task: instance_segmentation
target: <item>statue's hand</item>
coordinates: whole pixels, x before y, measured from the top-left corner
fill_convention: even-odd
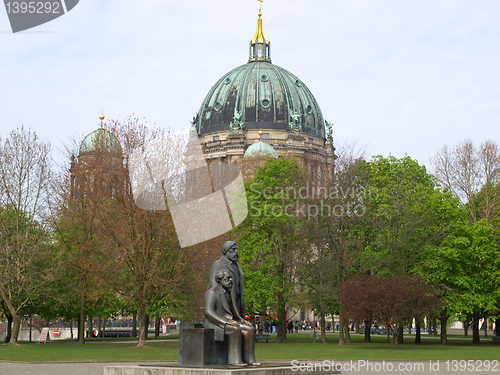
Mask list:
[[[253,325],[249,322],[245,320],[242,320],[241,322],[246,325],[249,326],[253,327],[251,326]]]
[[[231,319],[229,320],[228,320],[226,324],[237,327],[240,325],[237,321]]]

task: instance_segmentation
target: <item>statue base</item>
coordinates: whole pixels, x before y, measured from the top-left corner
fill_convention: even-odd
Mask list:
[[[318,368],[319,369],[309,371],[305,369],[297,371],[297,367],[294,367],[289,364],[285,365],[265,364],[257,367],[249,366],[243,368],[229,365],[222,366],[198,367],[189,367],[177,365],[139,365],[117,366],[104,367],[104,375],[149,375],[153,374],[158,375],[315,375],[340,374],[340,371],[328,371]]]

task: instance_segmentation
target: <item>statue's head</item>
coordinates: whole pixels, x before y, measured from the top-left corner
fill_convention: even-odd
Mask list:
[[[222,251],[223,255],[225,255],[233,262],[237,262],[239,258],[238,251],[238,247],[235,241],[226,241],[222,247]]]
[[[229,290],[232,288],[233,283],[232,276],[230,271],[226,269],[221,269],[216,273],[215,278],[216,282],[221,285],[224,289]]]

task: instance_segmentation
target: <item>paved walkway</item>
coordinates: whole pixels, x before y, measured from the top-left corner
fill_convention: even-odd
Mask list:
[[[500,375],[500,368],[496,367],[496,371],[475,371],[455,371],[443,362],[432,361],[433,369],[428,361],[419,362],[377,361],[370,361],[366,363],[355,361],[337,361],[342,367],[341,374],[350,375],[370,375],[374,374],[393,375],[437,375],[435,374],[448,375],[464,374],[471,375]],[[0,375],[103,375],[105,366],[126,366],[126,363],[36,363],[32,364],[28,363],[12,363],[0,362]],[[297,375],[300,375],[300,369],[297,368]],[[163,365],[169,362],[162,362]],[[143,365],[147,363],[139,363]]]

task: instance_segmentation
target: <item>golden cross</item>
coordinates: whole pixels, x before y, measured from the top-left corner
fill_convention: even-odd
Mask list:
[[[256,0],[259,1],[259,16],[261,16],[262,15],[261,11],[261,7],[262,3],[264,0]]]

